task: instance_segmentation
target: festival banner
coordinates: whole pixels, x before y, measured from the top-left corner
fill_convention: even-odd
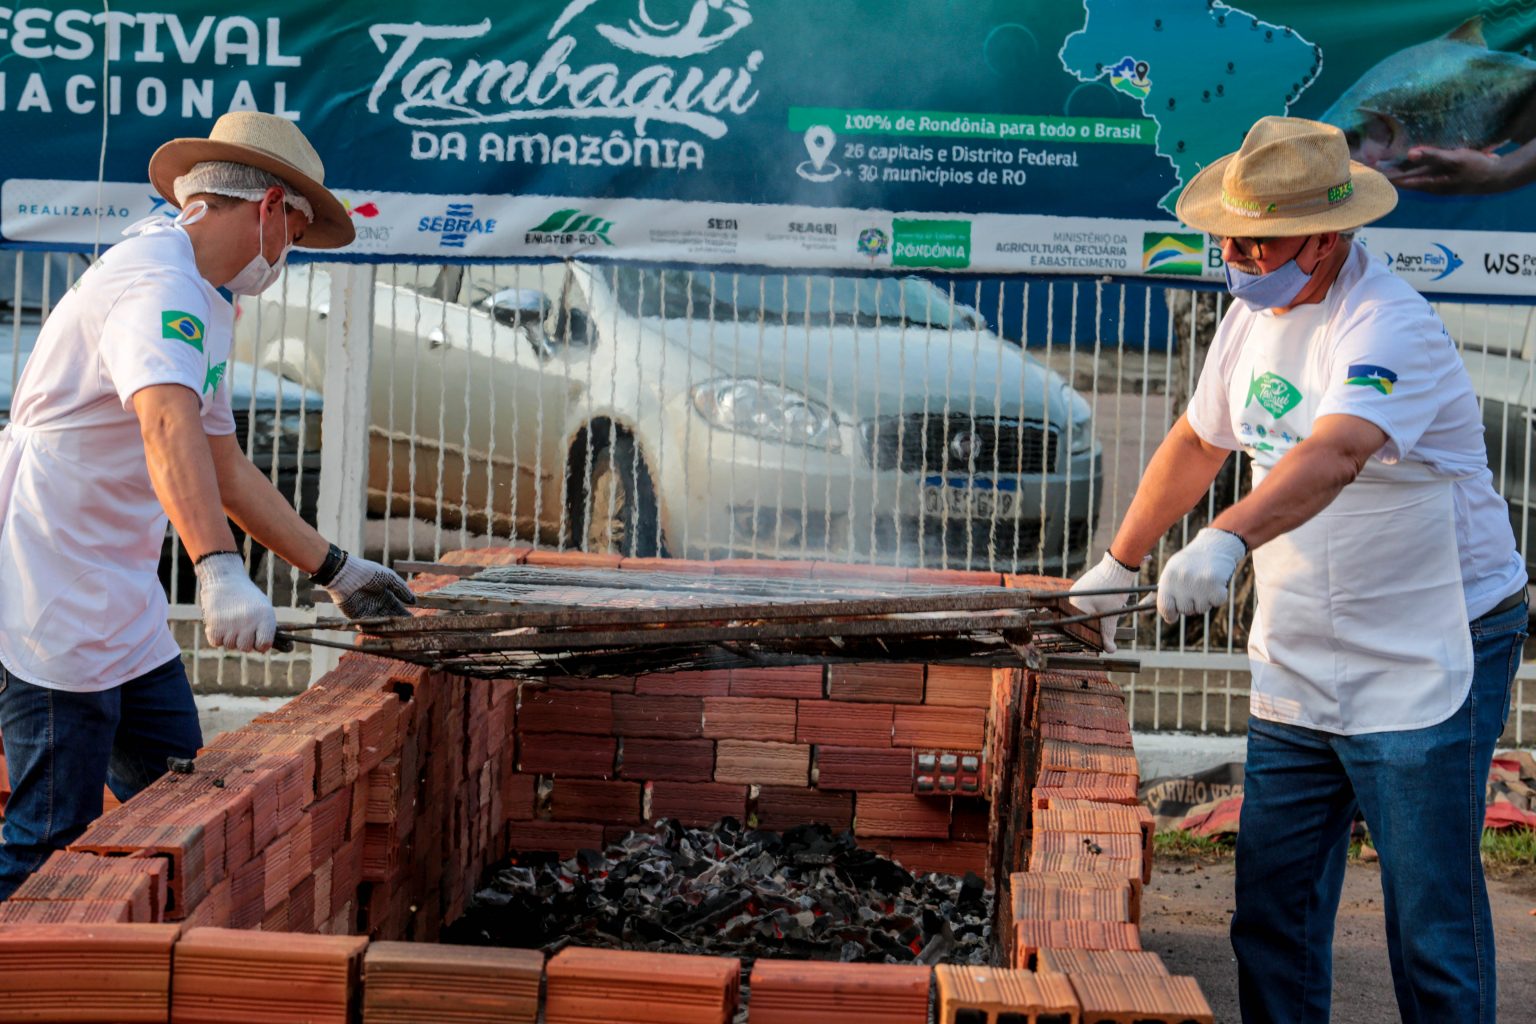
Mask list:
[[[226,110],[259,109],[294,119],[315,144],[359,231],[340,259],[434,261],[565,257],[810,270],[1145,276],[1192,282],[1221,279],[1219,251],[1173,216],[1176,195],[1201,167],[1235,148],[1257,117],[1280,113],[1328,120],[1345,130],[1355,156],[1400,184],[1400,207],[1360,236],[1372,253],[1426,293],[1536,296],[1536,246],[1529,183],[1536,179],[1536,1],[1371,3],[1085,0],[1033,6],[1010,0],[591,0],[329,3],[273,0],[239,9],[208,0],[0,8],[0,244],[89,249],[114,242],[129,223],[175,211],[147,185],[147,158],[167,138],[203,135]]]

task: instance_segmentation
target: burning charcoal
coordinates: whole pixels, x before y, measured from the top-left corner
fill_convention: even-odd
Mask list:
[[[962,882],[957,902],[960,906],[975,907],[981,904],[984,891],[984,882],[973,873],[967,872]]]

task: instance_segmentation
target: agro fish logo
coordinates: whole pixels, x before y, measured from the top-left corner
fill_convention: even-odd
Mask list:
[[[1419,253],[1384,254],[1388,268],[1398,272],[1405,271],[1434,274],[1430,281],[1439,281],[1449,276],[1462,266],[1464,262],[1459,256],[1441,243],[1432,243],[1432,249]]]
[[[1297,388],[1284,378],[1272,372],[1268,372],[1255,378],[1251,373],[1250,385],[1244,407],[1245,409],[1256,401],[1277,420],[1296,407],[1302,401],[1302,394]]]
[[[1390,369],[1370,364],[1352,364],[1348,368],[1345,384],[1350,385],[1374,388],[1384,395],[1390,395],[1399,376]]]
[[[170,310],[162,312],[162,337],[181,341],[202,352],[205,330],[202,321],[192,314],[183,311]]]

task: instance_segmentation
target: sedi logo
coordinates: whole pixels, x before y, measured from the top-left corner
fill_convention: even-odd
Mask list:
[[[449,203],[444,215],[423,217],[419,219],[418,232],[440,235],[439,247],[463,249],[470,235],[490,235],[496,230],[497,222],[494,218],[480,218],[475,216],[473,203]]]
[[[574,245],[579,246],[614,245],[608,234],[614,222],[593,215],[588,215],[574,209],[558,210],[525,234],[525,243],[532,245]]]
[[[893,221],[892,264],[898,266],[917,266],[951,268],[965,268],[970,265],[971,249],[971,222],[943,220],[911,220],[897,219]]]
[[[1204,240],[1202,235],[1193,233],[1143,232],[1143,271],[1149,273],[1195,276],[1200,276],[1203,270]]]

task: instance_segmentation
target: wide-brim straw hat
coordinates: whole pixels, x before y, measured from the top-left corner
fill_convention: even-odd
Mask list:
[[[1175,208],[1181,222],[1212,235],[1227,237],[1288,237],[1354,230],[1387,214],[1397,205],[1397,190],[1383,174],[1352,159],[1344,133],[1333,125],[1297,118],[1267,116],[1254,123],[1237,152],[1223,156],[1201,170],[1181,193]]]
[[[283,179],[310,202],[315,220],[305,229],[300,248],[331,249],[350,244],[356,235],[347,207],[324,186],[324,166],[312,145],[292,121],[276,115],[257,112],[230,112],[217,119],[207,138],[178,138],[159,146],[149,161],[149,174],[153,187],[175,207],[180,205],[174,191],[174,181],[197,164],[206,161],[226,161],[259,168]]]

